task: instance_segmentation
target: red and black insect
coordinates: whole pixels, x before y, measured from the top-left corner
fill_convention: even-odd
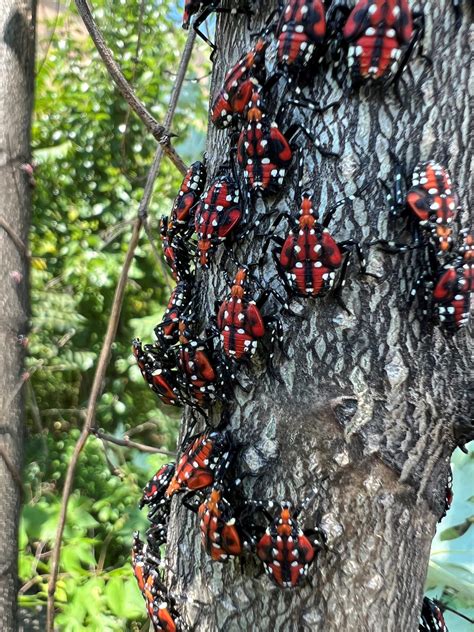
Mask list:
[[[352,239],[337,243],[327,228],[337,208],[355,199],[355,195],[345,198],[328,209],[322,221],[319,220],[319,209],[314,205],[312,195],[307,192],[300,193],[302,170],[302,162],[299,164],[299,181],[296,191],[301,201],[298,218],[289,213],[281,213],[277,216],[272,232],[281,220],[286,218],[291,228],[284,238],[272,235],[263,247],[264,254],[269,242],[274,241],[279,247],[271,251],[279,274],[289,296],[312,297],[322,296],[332,290],[339,292],[342,288],[350,257],[355,248],[363,269],[365,272],[365,261],[359,244]],[[362,187],[357,193],[362,191],[367,187]]]
[[[279,189],[283,185],[284,179],[292,160],[293,152],[288,141],[280,130],[276,122],[272,122],[266,113],[260,91],[256,88],[253,92],[246,114],[247,125],[241,132],[237,147],[237,156],[239,164],[244,171],[245,180],[253,191],[271,193]]]
[[[152,568],[146,580],[143,592],[149,617],[152,622],[155,632],[177,632],[178,628],[179,613],[177,612],[174,601],[169,594],[164,585],[158,571]]]
[[[190,320],[185,317],[179,323],[178,365],[182,374],[182,385],[190,400],[194,401],[202,407],[206,408],[213,404],[219,396],[219,372],[216,354],[210,345],[212,337],[205,339],[201,339],[193,334]]]
[[[138,365],[143,377],[150,387],[158,396],[163,403],[177,406],[182,405],[183,399],[180,392],[177,372],[171,368],[168,363],[168,356],[161,353],[157,346],[147,345],[143,348],[139,339],[135,339],[132,344],[132,349]]]
[[[175,463],[169,463],[162,466],[148,482],[143,491],[142,497],[139,503],[139,508],[142,509],[146,504],[150,509],[148,516],[150,520],[156,511],[166,505],[169,501],[165,495],[166,490],[170,482],[174,475],[175,469]]]
[[[177,343],[179,338],[179,323],[187,309],[188,310],[192,300],[193,286],[193,281],[189,279],[184,279],[179,281],[173,290],[163,317],[162,322],[155,327],[154,332],[157,339],[166,348]]]
[[[453,240],[454,221],[456,217],[458,208],[458,198],[453,189],[451,178],[446,168],[440,164],[433,161],[419,163],[413,173],[411,187],[407,194],[406,202],[408,207],[414,215],[422,229],[429,232],[432,243],[436,244],[439,255],[444,255],[452,249]]]
[[[229,296],[220,305],[217,316],[217,328],[220,336],[222,348],[226,356],[237,364],[250,360],[257,348],[258,341],[262,339],[267,332],[271,332],[271,348],[276,336],[281,346],[283,339],[282,327],[278,318],[271,316],[262,316],[260,309],[271,293],[288,310],[287,305],[278,294],[268,287],[262,291],[259,297],[255,297],[255,290],[252,286],[256,284],[256,280],[252,279],[247,268],[241,266],[237,272],[232,285]],[[270,361],[273,357],[273,350],[270,354]]]
[[[133,537],[133,543],[131,553],[131,558],[133,571],[140,590],[143,591],[150,571],[150,566],[145,553],[145,545],[139,536],[139,532],[135,531]]]
[[[323,44],[326,34],[326,26],[325,9],[322,0],[287,0],[276,30],[276,36],[278,44],[277,53],[277,59],[279,66],[298,72],[307,66],[313,58],[316,49]]]
[[[439,320],[442,326],[448,331],[452,333],[467,325],[470,315],[471,296],[474,291],[474,234],[467,234],[458,250],[458,254],[451,262],[444,265],[438,273],[436,282],[433,291],[433,299],[436,306]]]
[[[392,152],[391,156],[396,160],[396,171],[393,192],[389,192],[387,196],[392,219],[406,215],[415,230],[415,240],[413,244],[405,244],[393,241],[379,240],[373,243],[381,244],[387,251],[395,253],[407,251],[431,244],[438,257],[448,256],[452,248],[454,239],[455,220],[458,212],[458,198],[454,190],[449,173],[445,167],[433,161],[419,163],[413,173],[411,187],[407,190],[407,179],[402,166]]]
[[[298,124],[293,124],[284,133],[279,129],[278,119],[287,111],[289,104],[308,107],[319,114],[339,103],[339,101],[331,103],[320,109],[313,104],[294,99],[284,102],[273,120],[268,116],[260,89],[255,88],[246,112],[247,126],[241,131],[237,145],[237,157],[239,165],[243,169],[245,179],[249,188],[254,192],[262,194],[271,194],[281,188],[293,157],[292,143],[300,133],[304,133],[321,154],[329,157],[338,155],[321,147],[320,143],[313,138],[307,129]]]
[[[263,563],[265,571],[274,583],[282,588],[294,588],[299,586],[307,576],[309,567],[314,560],[317,554],[325,545],[326,537],[323,531],[319,528],[303,531],[297,520],[299,514],[303,507],[293,510],[290,502],[285,502],[278,506],[277,513],[273,517],[267,510],[262,509],[271,524],[257,543],[256,548],[257,555]]]
[[[183,279],[188,279],[192,277],[191,264],[191,256],[193,253],[193,246],[184,239],[180,234],[170,238],[170,233],[169,229],[170,225],[167,217],[162,217],[160,223],[161,246],[165,260],[171,270],[171,275],[175,281],[179,281]]]
[[[211,109],[211,121],[219,128],[225,128],[231,125],[236,118],[242,117],[249,102],[255,86],[265,81],[265,53],[269,43],[263,38],[259,38],[252,50],[243,55],[229,71],[226,75],[223,86],[214,100]]]
[[[434,601],[425,596],[423,599],[422,610],[419,622],[419,632],[448,632],[448,629],[446,625],[442,611]]]
[[[204,21],[214,12],[219,13],[226,13],[232,15],[236,15],[240,14],[245,15],[250,19],[251,13],[249,9],[246,5],[242,6],[227,8],[220,7],[221,0],[185,0],[182,26],[185,30],[189,28],[192,16],[196,15],[193,25],[193,28],[200,37],[215,51],[216,47],[199,28]]]
[[[408,58],[401,61],[403,47],[409,47],[410,53],[414,45],[414,32],[412,12],[406,0],[359,0],[351,12],[343,29],[343,37],[349,45],[349,64],[352,68],[353,82],[357,84],[363,81],[376,81],[387,77],[399,68],[400,63],[407,64]],[[420,32],[416,38],[422,37]]]
[[[207,431],[190,439],[177,466],[176,471],[166,491],[166,497],[171,498],[176,492],[193,492],[211,486],[214,482],[216,467],[220,466],[229,459],[231,451],[230,441],[227,433],[216,431]]]
[[[439,523],[445,517],[450,508],[452,504],[453,498],[453,476],[452,469],[449,465],[447,481],[445,491],[443,514],[441,516],[438,521]]]
[[[226,499],[224,486],[216,483],[211,490],[210,494],[200,505],[198,511],[200,519],[200,526],[202,546],[214,561],[224,562],[233,557],[242,555],[244,548],[244,542],[231,503]]]
[[[207,267],[219,244],[230,238],[231,234],[238,225],[243,216],[241,197],[237,180],[230,172],[216,176],[202,196],[196,207],[195,214],[195,229],[198,239],[197,246],[200,266]]]
[[[175,199],[167,224],[167,236],[170,241],[178,234],[184,237],[189,236],[189,230],[192,218],[192,211],[204,190],[207,172],[205,164],[200,161],[195,161],[188,169],[181,184],[178,194]]]

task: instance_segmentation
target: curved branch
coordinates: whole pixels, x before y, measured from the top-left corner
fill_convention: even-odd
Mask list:
[[[101,394],[112,347],[115,337],[120,317],[129,271],[151,200],[155,181],[159,171],[163,155],[166,151],[164,145],[160,144],[156,152],[152,165],[148,174],[143,196],[140,202],[124,265],[116,288],[106,335],[103,344],[95,373],[83,427],[69,464],[64,485],[61,504],[61,508],[55,540],[51,558],[51,569],[48,587],[47,622],[46,632],[54,632],[54,599],[58,575],[62,541],[67,515],[68,504],[72,489],[74,476],[80,455],[90,435],[93,431],[97,404]],[[171,96],[168,110],[165,121],[164,132],[168,133],[172,122],[190,58],[195,38],[195,31],[190,31],[180,64],[177,78]]]
[[[75,0],[76,7],[105,65],[108,72],[124,98],[133,110],[162,147],[164,151],[180,172],[184,175],[186,172],[186,165],[179,155],[170,143],[169,129],[164,125],[159,124],[158,122],[138,98],[113,57],[111,50],[108,47],[103,36],[94,19],[88,4],[86,0]]]

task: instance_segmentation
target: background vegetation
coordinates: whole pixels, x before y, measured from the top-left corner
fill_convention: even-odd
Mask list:
[[[155,144],[115,90],[71,5],[40,25],[37,64],[36,108],[33,135],[36,186],[31,248],[34,257],[31,282],[33,310],[29,342],[28,431],[24,476],[24,499],[20,543],[20,605],[37,613],[46,603],[49,553],[56,531],[64,473],[79,433],[113,294]],[[127,450],[91,438],[81,458],[66,527],[57,594],[57,625],[66,632],[136,630],[145,625],[143,602],[130,570],[129,553],[132,530],[145,528],[146,521],[136,507],[143,486],[165,458]],[[175,449],[177,420],[163,411],[145,385],[131,357],[130,340],[136,336],[151,340],[152,328],[160,318],[170,293],[170,282],[151,254],[150,244],[143,238],[131,271],[123,313],[97,416],[97,425],[114,436],[133,435],[134,441]],[[162,121],[185,37],[179,25],[180,9],[173,0],[124,2],[95,0],[95,14],[128,79],[158,120]],[[457,451],[454,458],[454,504],[434,540],[428,583],[430,596],[449,598],[453,606],[474,614],[472,543],[474,458]],[[200,81],[187,81],[174,126],[179,154],[191,162],[203,154],[207,121],[209,51],[198,43],[189,75]],[[158,242],[158,216],[168,212],[181,178],[168,161],[164,161],[150,213],[151,228]],[[447,615],[450,630],[462,632],[470,627]]]

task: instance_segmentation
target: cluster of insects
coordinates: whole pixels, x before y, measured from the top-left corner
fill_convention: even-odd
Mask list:
[[[413,14],[406,0],[359,0],[353,4],[334,0],[285,0],[269,20],[253,46],[228,72],[211,105],[210,120],[217,128],[228,130],[231,149],[225,160],[209,176],[205,159],[193,163],[186,173],[169,215],[161,220],[162,251],[176,283],[152,345],[133,340],[133,352],[143,377],[164,405],[188,407],[191,417],[178,462],[164,465],[146,485],[140,507],[147,506],[150,525],[144,544],[136,533],[132,552],[134,571],[156,631],[185,629],[176,600],[166,592],[160,550],[166,543],[172,497],[180,497],[183,505],[198,516],[202,547],[215,563],[255,554],[270,579],[282,589],[300,587],[318,553],[325,548],[326,535],[319,527],[303,529],[298,518],[317,494],[314,490],[304,502],[249,500],[244,493],[244,477],[238,470],[241,446],[230,430],[230,415],[235,389],[244,388],[238,377],[242,366],[250,366],[256,352],[265,356],[269,374],[277,379],[275,352],[285,357],[285,340],[279,312],[293,315],[291,301],[333,296],[345,310],[341,294],[351,257],[355,254],[365,274],[364,248],[374,246],[395,253],[417,250],[417,272],[409,302],[417,298],[425,322],[437,321],[449,335],[466,325],[469,315],[469,300],[474,287],[474,236],[457,226],[458,201],[447,168],[433,161],[418,163],[409,179],[396,157],[394,185],[387,188],[389,217],[394,221],[404,218],[413,242],[378,239],[362,247],[356,240],[338,241],[329,228],[336,211],[360,196],[373,183],[362,183],[354,193],[323,210],[304,180],[302,137],[325,158],[336,159],[339,155],[320,143],[306,128],[290,119],[295,108],[308,108],[318,114],[338,105],[337,101],[319,107],[302,95],[318,66],[347,59],[353,83],[395,83],[423,35],[423,17]],[[224,10],[219,1],[186,0],[183,26],[198,28],[213,11],[253,16],[247,4]],[[211,314],[204,304],[201,283],[207,269],[219,267],[228,289],[220,293]],[[295,199],[288,212],[265,207],[265,200],[281,192],[291,171],[295,172]],[[249,235],[254,243],[259,239],[258,260],[243,263],[237,254]],[[191,435],[197,422],[205,424],[205,431]],[[220,408],[220,423],[216,426],[210,422]],[[449,508],[452,493],[447,489],[445,509]]]
[[[248,555],[256,555],[271,580],[281,588],[296,588],[304,582],[311,564],[325,546],[326,536],[320,528],[303,529],[298,518],[314,498],[315,492],[296,508],[286,501],[279,503],[246,500],[242,490],[242,480],[236,477],[235,469],[239,448],[233,444],[230,432],[224,429],[209,429],[186,439],[180,460],[177,464],[171,463],[162,466],[145,487],[139,507],[147,505],[150,524],[145,545],[135,533],[132,551],[132,563],[137,581],[146,601],[149,614],[156,630],[171,630],[177,628],[165,627],[161,619],[179,617],[175,599],[167,594],[162,576],[161,547],[166,544],[171,500],[176,495],[180,495],[183,505],[198,516],[202,547],[212,560],[221,563]]]

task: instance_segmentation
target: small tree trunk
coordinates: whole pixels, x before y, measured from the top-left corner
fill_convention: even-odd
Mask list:
[[[24,406],[22,393],[24,348],[22,337],[28,332],[28,258],[26,249],[31,207],[31,188],[29,176],[23,165],[30,163],[30,134],[33,99],[34,55],[34,1],[0,0],[0,200],[0,295],[1,299],[0,336],[3,360],[0,364],[0,488],[2,492],[0,496],[0,629],[4,632],[16,631],[17,569],[17,534],[20,504]]]
[[[432,538],[443,506],[449,456],[454,448],[453,422],[458,412],[466,411],[467,353],[466,333],[449,338],[437,327],[422,328],[414,310],[407,309],[410,282],[415,274],[416,252],[393,256],[371,249],[368,269],[379,278],[357,276],[353,267],[342,297],[351,313],[345,313],[331,297],[315,301],[296,300],[302,307],[303,319],[284,316],[285,344],[290,360],[277,355],[281,385],[256,361],[248,373],[253,387],[249,394],[237,389],[236,410],[232,416],[231,432],[245,445],[239,467],[259,476],[245,481],[249,498],[300,501],[316,486],[319,498],[300,518],[306,526],[314,526],[317,512],[328,535],[329,550],[321,555],[310,573],[313,582],[298,590],[284,592],[259,573],[256,562],[213,564],[200,547],[197,518],[175,503],[170,533],[171,584],[174,593],[187,595],[186,617],[201,629],[212,631],[322,630],[411,631],[416,629]],[[433,67],[417,55],[400,85],[403,106],[392,89],[364,88],[321,117],[297,110],[290,113],[291,119],[304,121],[321,143],[341,152],[338,160],[322,158],[304,139],[300,140],[305,161],[305,180],[322,212],[366,181],[374,184],[359,199],[337,211],[330,232],[337,240],[356,239],[365,242],[394,235],[394,226],[388,225],[385,192],[375,179],[394,182],[388,149],[395,151],[410,173],[418,160],[437,159],[448,167],[466,209],[470,173],[469,152],[468,80],[472,69],[466,16],[458,34],[449,0],[423,3],[426,23],[423,51],[433,59]],[[222,16],[217,24],[218,62],[214,71],[214,89],[219,89],[225,71],[251,43],[244,22]],[[331,75],[320,73],[307,93],[321,106],[342,95]],[[215,172],[229,150],[227,137],[210,127],[208,147],[209,162]],[[287,189],[278,207],[296,212],[294,169],[287,178]],[[238,246],[237,257],[245,263],[257,259],[261,241]],[[224,288],[217,276],[206,276],[211,307],[215,287]],[[277,313],[278,303],[263,312]],[[270,262],[265,275],[275,274]],[[251,213],[261,212],[261,201]]]

